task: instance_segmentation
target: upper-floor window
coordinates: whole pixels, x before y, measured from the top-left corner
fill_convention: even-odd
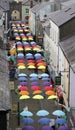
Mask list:
[[[29,13],[29,9],[26,9],[26,13]]]

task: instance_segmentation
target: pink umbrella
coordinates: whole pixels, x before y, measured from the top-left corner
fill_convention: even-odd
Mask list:
[[[32,86],[31,89],[34,90],[40,90],[42,89],[38,86]]]
[[[45,86],[44,89],[46,91],[50,90],[54,90],[54,88],[50,86]]]
[[[17,89],[20,91],[27,91],[28,89],[28,87],[26,86],[22,86]]]

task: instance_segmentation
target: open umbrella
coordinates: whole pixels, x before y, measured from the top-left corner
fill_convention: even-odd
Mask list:
[[[56,116],[64,116],[66,114],[61,110],[55,110],[52,114]]]
[[[20,81],[20,85],[25,86],[27,86],[27,82],[23,82],[25,81],[21,82]]]
[[[35,73],[33,73],[28,76],[32,77],[37,77],[39,76]]]
[[[43,81],[50,81],[50,78],[46,77],[42,78]]]
[[[44,81],[43,85],[44,83],[44,86],[47,86],[51,84],[52,83],[48,81]]]
[[[22,76],[23,77],[19,77],[18,80],[21,81],[27,81],[27,78]]]
[[[36,68],[35,65],[30,65],[26,68],[31,69],[35,69]]]
[[[58,118],[55,120],[55,124],[58,124],[63,125],[67,123],[67,120],[63,118]]]
[[[31,83],[31,86],[35,86],[33,85],[39,86],[39,82],[35,81]]]
[[[35,56],[41,56],[41,54],[40,53],[37,53],[33,56],[37,57]]]
[[[33,94],[41,94],[43,92],[40,90],[36,90],[31,94],[35,95]]]
[[[51,95],[46,99],[57,99],[59,97],[56,95]]]
[[[49,126],[45,125],[47,126],[43,126],[40,130],[53,130],[53,128],[48,125]]]
[[[31,126],[25,126],[21,129],[24,130],[36,130],[35,127]]]
[[[28,95],[22,95],[22,97],[21,95],[19,99],[21,100],[25,99],[29,99],[31,97]]]
[[[42,73],[41,76],[42,78],[47,77],[48,77],[50,76],[46,73]]]
[[[33,54],[31,53],[27,53],[26,56],[33,56]]]
[[[29,95],[29,92],[24,90],[23,90],[18,93],[21,95]]]
[[[17,89],[20,91],[27,91],[28,89],[28,87],[26,86],[22,86]]]
[[[44,110],[40,110],[35,114],[38,116],[45,116],[49,115],[49,112],[48,111],[43,109]]]
[[[30,124],[34,123],[34,120],[32,118],[28,117],[26,118],[22,118],[20,121],[25,124]]]
[[[18,69],[23,69],[27,68],[23,65],[19,66],[18,65]]]
[[[72,129],[67,126],[61,126],[56,130],[70,130]]]
[[[40,90],[42,89],[38,86],[32,86],[31,89],[34,90]]]
[[[56,94],[53,90],[49,90],[44,93],[47,95],[56,95]]]
[[[43,118],[42,118],[38,120],[38,123],[43,125],[44,124],[49,124],[50,122],[50,118],[45,118],[47,117]]]
[[[46,91],[50,90],[54,90],[54,88],[50,86],[45,86],[44,89]]]
[[[40,99],[38,100],[43,99],[45,98],[43,96],[38,94],[39,95],[35,95],[31,98],[36,99]]]
[[[33,113],[29,111],[24,110],[19,114],[22,116],[33,116]]]
[[[38,77],[34,77],[30,78],[30,81],[35,81],[39,80]]]
[[[24,76],[22,77],[26,77],[28,76],[24,73],[21,73],[17,76],[21,77]]]

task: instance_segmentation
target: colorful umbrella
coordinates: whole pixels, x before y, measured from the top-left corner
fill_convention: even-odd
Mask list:
[[[38,86],[32,86],[31,89],[34,90],[40,90],[42,89]]]
[[[33,65],[31,65],[26,68],[30,69],[34,69],[37,68]]]
[[[45,125],[47,126],[43,126],[40,130],[55,130],[53,128],[48,125],[49,126]]]
[[[49,124],[50,122],[50,118],[42,118],[38,120],[38,123],[43,125],[44,124]]]
[[[21,100],[25,99],[29,99],[31,97],[28,95],[22,95],[22,97],[21,95],[19,99]]]
[[[34,120],[32,118],[28,117],[26,118],[22,118],[20,121],[25,124],[33,124],[34,122]]]
[[[56,95],[56,94],[53,90],[49,90],[44,93],[47,95]]]
[[[24,110],[19,114],[22,116],[28,116],[26,117],[30,116],[33,116],[33,113],[27,110],[28,111]]]
[[[63,118],[58,118],[55,120],[55,124],[58,124],[63,125],[67,123],[67,120]]]
[[[25,126],[21,129],[24,130],[36,130],[35,127],[31,126]]]
[[[39,80],[38,77],[32,77],[31,76],[30,81],[35,81]]]
[[[19,77],[23,77],[21,76],[26,77],[28,76],[24,73],[22,73],[18,74]]]
[[[33,73],[28,76],[32,77],[37,77],[39,76],[35,73]]]
[[[50,90],[54,90],[54,88],[50,86],[45,86],[44,89],[46,91]]]
[[[31,86],[36,86],[34,85],[39,86],[39,82],[35,81],[31,83]]]
[[[18,65],[18,69],[23,69],[27,68],[23,65],[19,66]]]
[[[19,77],[18,80],[21,81],[27,81],[27,78],[22,76],[23,77]]]
[[[46,69],[46,66],[42,65],[37,68],[41,70],[42,69]]]
[[[45,98],[43,96],[38,94],[39,95],[35,95],[31,98],[36,99],[40,99],[38,100],[43,99]]]
[[[50,81],[50,78],[46,77],[42,78],[43,81]]]
[[[41,76],[42,78],[47,77],[48,77],[50,76],[46,73],[42,73]]]
[[[38,116],[45,116],[49,115],[49,112],[48,111],[43,109],[44,110],[40,110],[35,114]]]
[[[59,97],[56,95],[52,95],[47,98],[48,99],[57,99]]]
[[[40,90],[36,90],[31,94],[35,94],[33,95],[37,94],[41,94],[43,92]]]
[[[28,89],[28,87],[26,86],[22,86],[18,88],[20,92],[21,91],[27,91]]]
[[[44,81],[43,85],[44,83],[44,86],[49,86],[51,83],[48,81]]]
[[[27,91],[23,91],[25,90],[21,91],[18,93],[21,95],[29,95],[29,92]]]
[[[61,110],[55,110],[52,114],[56,116],[64,116],[66,114]]]
[[[24,63],[24,59],[19,59],[18,58],[17,63]]]
[[[72,129],[67,126],[61,126],[56,130],[70,130]]]

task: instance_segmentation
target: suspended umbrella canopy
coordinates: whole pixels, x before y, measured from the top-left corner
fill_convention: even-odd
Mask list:
[[[52,95],[47,98],[48,99],[57,99],[59,97],[56,95]]]
[[[18,53],[17,57],[18,56],[24,56],[24,54],[22,53]]]
[[[33,62],[31,62],[26,65],[31,66],[29,65],[34,66],[35,66],[35,63]]]
[[[50,78],[46,77],[42,78],[43,81],[50,81]]]
[[[41,94],[42,92],[42,90],[36,90],[32,93],[33,95],[37,94]]]
[[[50,122],[50,118],[42,118],[38,120],[38,123],[43,125],[44,124],[49,124]]]
[[[32,77],[38,77],[38,74],[34,73],[33,73],[28,76]]]
[[[31,86],[36,86],[34,85],[39,86],[39,82],[35,81],[31,83]]]
[[[21,45],[22,47],[22,42],[18,41],[17,40],[16,45]]]
[[[24,63],[24,59],[17,59],[17,63]]]
[[[40,66],[46,66],[46,63],[42,62],[41,63],[37,63],[38,68]]]
[[[35,60],[34,59],[31,59],[27,60],[27,63],[35,63]]]
[[[42,73],[41,76],[42,78],[47,77],[49,77],[49,74],[45,73]]]
[[[29,95],[29,93],[30,92],[26,91],[23,90],[18,93],[21,95]]]
[[[67,126],[61,126],[56,130],[70,130],[72,129]]]
[[[26,86],[22,86],[18,88],[20,92],[21,91],[27,91],[28,89],[28,87]]]
[[[40,53],[37,53],[33,56],[37,57],[35,56],[41,56],[41,54]]]
[[[43,85],[46,86],[50,85],[52,83],[48,81],[44,81]]]
[[[31,126],[26,126],[21,129],[23,130],[36,130],[35,127]]]
[[[23,45],[29,45],[29,42],[25,41],[23,41]]]
[[[43,126],[40,130],[53,130],[53,128],[48,125],[49,126],[45,125],[47,126]]]
[[[46,69],[46,66],[42,65],[37,68],[41,70],[42,69]]]
[[[45,86],[44,89],[45,91],[54,90],[54,88],[50,86]]]
[[[56,94],[53,90],[49,90],[44,93],[47,95],[56,95]]]
[[[67,123],[67,120],[63,118],[58,118],[55,120],[55,124],[58,124],[63,125]]]
[[[38,116],[45,116],[49,115],[49,112],[48,111],[43,109],[44,110],[40,110],[35,114]]]
[[[38,95],[35,95],[31,98],[36,99],[40,99],[38,100],[43,99],[45,98],[41,95],[37,94]]]
[[[28,95],[22,95],[22,97],[21,95],[19,99],[21,100],[25,99],[29,99],[31,97]]]
[[[21,76],[26,77],[27,77],[27,74],[23,73],[18,74],[19,77],[23,77]]]
[[[21,81],[27,81],[27,78],[22,76],[23,77],[19,77],[18,80]]]
[[[21,84],[19,85],[26,86],[27,86],[28,83],[24,81],[19,83]]]
[[[61,110],[55,110],[52,114],[56,116],[64,116],[66,114]]]
[[[26,117],[30,116],[33,116],[33,113],[27,110],[28,111],[24,110],[19,114],[22,116],[28,116]]]
[[[34,90],[40,90],[42,89],[38,86],[32,86],[31,89]]]
[[[22,66],[18,66],[18,69],[25,69],[26,68],[25,65],[20,65]]]
[[[33,124],[34,122],[34,120],[32,118],[28,117],[26,118],[22,118],[20,121],[25,124]]]
[[[34,69],[37,68],[33,65],[31,65],[26,68],[30,69]]]
[[[42,61],[42,59],[38,59],[40,60],[36,60],[36,63],[41,63]]]
[[[26,56],[33,56],[33,54],[31,53],[27,53]]]
[[[18,59],[24,59],[24,56],[17,56]]]
[[[23,63],[18,63],[17,66],[25,66],[25,64]]]
[[[31,76],[30,81],[35,81],[39,80],[38,77],[32,77]]]

